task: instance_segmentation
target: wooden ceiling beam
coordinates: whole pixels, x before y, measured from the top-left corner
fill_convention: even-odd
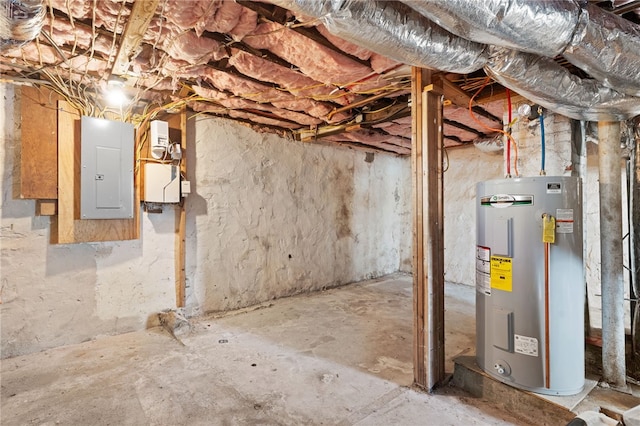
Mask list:
[[[480,137],[486,137],[487,135],[473,128],[461,123],[451,120],[447,119],[443,119],[443,123],[446,124],[450,125],[457,128],[468,132],[473,133]]]
[[[134,2],[132,10],[121,38],[120,46],[111,71],[111,75],[122,75],[127,72],[131,62],[137,54],[138,49],[142,42],[143,37],[155,13],[159,0],[138,0]]]

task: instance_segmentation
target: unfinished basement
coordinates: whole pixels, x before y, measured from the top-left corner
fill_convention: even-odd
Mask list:
[[[640,425],[640,0],[0,0],[0,140],[0,422],[4,425],[246,425]]]

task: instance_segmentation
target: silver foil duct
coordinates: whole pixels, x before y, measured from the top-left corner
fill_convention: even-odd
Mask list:
[[[631,95],[640,96],[640,27],[625,19],[616,15],[603,11],[600,7],[590,4],[586,8],[585,15],[589,17],[583,29],[576,33],[570,46],[564,51],[563,55],[569,62],[585,71],[593,77],[601,81],[607,86]]]
[[[44,0],[0,0],[0,52],[19,46],[38,37],[43,25],[46,11]]]
[[[623,94],[605,86],[596,80],[581,79],[549,58],[502,48],[491,48],[491,58],[485,68],[485,72],[501,84],[548,109],[577,120],[596,121],[622,121],[640,114],[640,98]]]
[[[400,0],[449,31],[461,37],[480,43],[508,47],[518,50],[553,57],[561,53],[570,42],[578,24],[581,11],[580,5],[576,1],[558,0],[532,1],[528,0],[439,0],[435,1],[421,0]]]
[[[318,18],[332,34],[394,60],[417,67],[430,68],[451,72],[466,74],[482,68],[488,59],[486,46],[455,36],[407,6],[396,1],[374,0],[364,1],[356,0],[275,0],[274,3],[298,13]]]
[[[512,48],[520,51],[534,53],[552,58],[561,54],[570,62],[607,86],[624,93],[636,96],[640,95],[640,27],[623,18],[603,11],[600,7],[577,0],[553,0],[541,1],[519,0],[452,0],[440,1],[418,0],[400,0],[458,36],[481,43]]]

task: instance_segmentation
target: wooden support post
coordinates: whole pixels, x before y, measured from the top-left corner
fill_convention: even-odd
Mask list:
[[[180,308],[185,306],[186,298],[186,235],[186,213],[184,204],[185,200],[181,197],[181,202],[175,207],[175,245],[174,249],[175,267],[175,279],[176,307]],[[184,107],[178,115],[172,115],[169,120],[170,129],[175,128],[179,128],[181,150],[183,154],[180,163],[180,175],[186,177],[187,172],[186,153],[187,144],[186,139],[186,110]]]
[[[432,85],[430,71],[414,67],[412,71],[412,169],[414,212],[413,264],[414,333],[414,381],[416,385],[430,391],[445,379],[444,361],[444,249],[443,226],[442,123],[442,86],[436,82]]]

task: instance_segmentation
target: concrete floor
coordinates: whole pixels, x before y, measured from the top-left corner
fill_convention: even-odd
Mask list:
[[[393,275],[318,293],[278,300],[260,308],[192,321],[192,331],[178,340],[161,328],[115,336],[25,356],[1,360],[1,421],[2,426],[35,424],[100,425],[293,425],[304,424],[375,425],[504,425],[525,423],[458,389],[447,386],[432,395],[412,390],[412,283],[410,275]],[[448,284],[446,288],[447,370],[453,371],[452,357],[461,353],[474,353],[473,287]]]

